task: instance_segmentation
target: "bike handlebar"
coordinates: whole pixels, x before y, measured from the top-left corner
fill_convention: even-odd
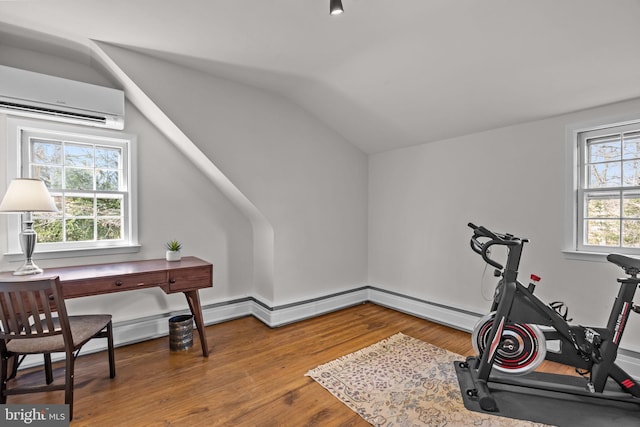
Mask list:
[[[485,262],[499,270],[503,270],[504,266],[491,258],[489,255],[490,246],[499,245],[511,247],[520,245],[528,240],[518,238],[510,234],[495,233],[482,226],[477,226],[472,223],[468,223],[468,226],[474,230],[473,236],[471,237],[470,244],[472,250],[480,255]],[[482,242],[478,240],[480,238],[486,238],[490,240]]]

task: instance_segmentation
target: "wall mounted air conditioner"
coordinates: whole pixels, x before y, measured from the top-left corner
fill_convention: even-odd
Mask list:
[[[59,121],[121,130],[124,126],[124,92],[120,90],[89,84],[0,65],[0,111],[16,115],[26,116]]]

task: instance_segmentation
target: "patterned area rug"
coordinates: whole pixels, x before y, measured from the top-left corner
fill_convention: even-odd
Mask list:
[[[403,334],[399,333],[373,345],[320,366],[306,373],[373,426],[479,426],[516,427],[543,426],[540,424],[473,412],[464,407],[453,362],[464,357]]]

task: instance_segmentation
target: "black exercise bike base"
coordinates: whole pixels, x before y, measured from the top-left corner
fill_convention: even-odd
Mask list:
[[[477,398],[469,396],[465,391],[475,388],[470,369],[462,367],[462,360],[454,363],[464,404],[467,409],[475,412],[553,425],[561,427],[594,427],[611,426],[622,427],[631,426],[638,427],[640,423],[640,403],[610,400],[584,395],[577,395],[552,391],[535,389],[509,384],[489,382],[489,388],[499,410],[495,412],[486,411],[481,408]],[[545,374],[533,372],[520,378],[544,379]]]

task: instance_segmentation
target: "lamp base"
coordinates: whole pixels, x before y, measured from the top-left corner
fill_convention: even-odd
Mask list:
[[[38,274],[43,272],[43,270],[36,265],[30,260],[27,260],[22,266],[15,271],[14,270],[13,275],[21,276],[26,275]]]
[[[20,243],[25,256],[25,263],[12,274],[19,276],[28,275],[43,273],[43,270],[34,264],[32,260],[32,255],[34,251],[37,240],[37,234],[33,228],[32,212],[25,212],[23,216],[23,229],[20,235]]]

